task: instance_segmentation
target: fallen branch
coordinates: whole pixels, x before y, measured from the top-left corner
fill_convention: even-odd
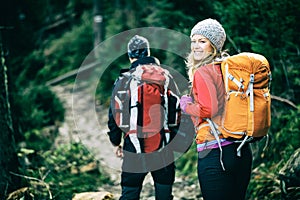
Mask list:
[[[287,99],[277,96],[271,95],[271,99],[279,101],[287,104],[292,107],[296,109],[298,109],[296,105],[291,101]]]
[[[57,77],[54,79],[47,81],[46,84],[47,86],[54,85],[55,85],[61,82],[71,78],[75,77],[79,74],[87,71],[92,69],[96,67],[101,63],[99,62],[92,62],[92,63],[82,66],[78,69],[73,70],[66,73],[62,75]]]
[[[39,183],[44,186],[47,190],[49,195],[49,199],[53,199],[52,193],[51,193],[49,184],[48,184],[43,180],[46,178],[50,171],[48,171],[42,178],[42,180],[39,179],[34,177],[30,177],[25,175],[17,174],[13,172],[9,172],[13,175],[17,176],[30,180],[35,181]]]

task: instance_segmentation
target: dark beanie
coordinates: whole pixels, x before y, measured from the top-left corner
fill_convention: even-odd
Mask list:
[[[128,56],[131,58],[140,58],[145,57],[150,55],[149,43],[147,39],[141,36],[137,35],[136,34],[133,38],[132,37],[128,43]]]

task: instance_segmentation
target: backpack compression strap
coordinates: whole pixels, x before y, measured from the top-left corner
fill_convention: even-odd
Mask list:
[[[165,110],[164,123],[164,129],[167,130],[168,130],[168,114],[169,112],[168,107],[169,109],[168,104],[168,93],[169,79],[170,81],[169,76],[170,76],[168,72],[166,71],[168,70],[163,70],[165,71],[164,76],[165,76],[164,93],[164,105],[163,105]],[[166,144],[163,144],[163,146],[167,144],[168,142],[169,144],[170,138],[170,134],[169,132],[170,131],[166,132],[165,133]]]
[[[137,136],[137,126],[138,108],[138,104],[137,106],[138,98],[137,88],[138,86],[138,82],[134,77],[130,83],[131,102],[130,105],[130,122],[129,137],[136,150],[136,153],[141,153],[141,146],[139,140]],[[135,133],[136,134],[131,134],[131,133]]]

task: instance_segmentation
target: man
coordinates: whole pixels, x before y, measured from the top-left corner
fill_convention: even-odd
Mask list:
[[[146,175],[150,172],[154,181],[155,193],[155,198],[158,200],[169,200],[173,199],[172,191],[172,187],[175,177],[175,167],[174,163],[173,152],[168,151],[164,151],[163,146],[168,144],[170,137],[165,136],[169,133],[174,136],[176,128],[168,127],[168,131],[163,130],[153,133],[146,132],[151,136],[149,137],[141,138],[135,134],[129,134],[133,131],[129,128],[122,128],[117,125],[112,104],[109,110],[109,118],[108,123],[109,131],[108,133],[111,143],[117,147],[116,155],[123,158],[121,178],[121,182],[122,192],[120,200],[139,199],[144,179]],[[136,34],[128,43],[128,54],[131,65],[127,71],[137,70],[143,66],[150,64],[160,66],[158,59],[150,56],[150,52],[149,43],[147,39]],[[151,120],[155,121],[160,118],[156,111],[153,115]],[[176,89],[176,85],[171,79],[167,82],[170,82],[169,87]],[[143,125],[140,124],[136,132],[143,132]],[[122,76],[117,79],[114,86],[116,87]],[[137,121],[141,121],[141,115],[137,114]],[[121,144],[122,136],[124,136],[123,147]],[[131,115],[135,112],[131,110],[127,112]],[[165,115],[161,115],[161,119],[165,120]],[[155,127],[158,130],[165,128],[160,127]],[[138,108],[145,112],[145,108]],[[175,95],[179,93],[174,90]],[[130,110],[133,107],[131,103]],[[153,99],[158,97],[152,96]],[[112,94],[112,101],[114,97]],[[157,112],[162,111],[158,109]],[[132,116],[127,117],[131,119]],[[165,105],[170,105],[170,103]]]

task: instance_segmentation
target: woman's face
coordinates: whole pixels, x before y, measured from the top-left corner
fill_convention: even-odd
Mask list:
[[[210,55],[213,50],[213,48],[209,40],[203,36],[201,35],[196,35],[198,34],[194,35],[193,35],[191,39],[191,50],[194,56],[194,60],[199,61],[205,58],[209,55]]]

